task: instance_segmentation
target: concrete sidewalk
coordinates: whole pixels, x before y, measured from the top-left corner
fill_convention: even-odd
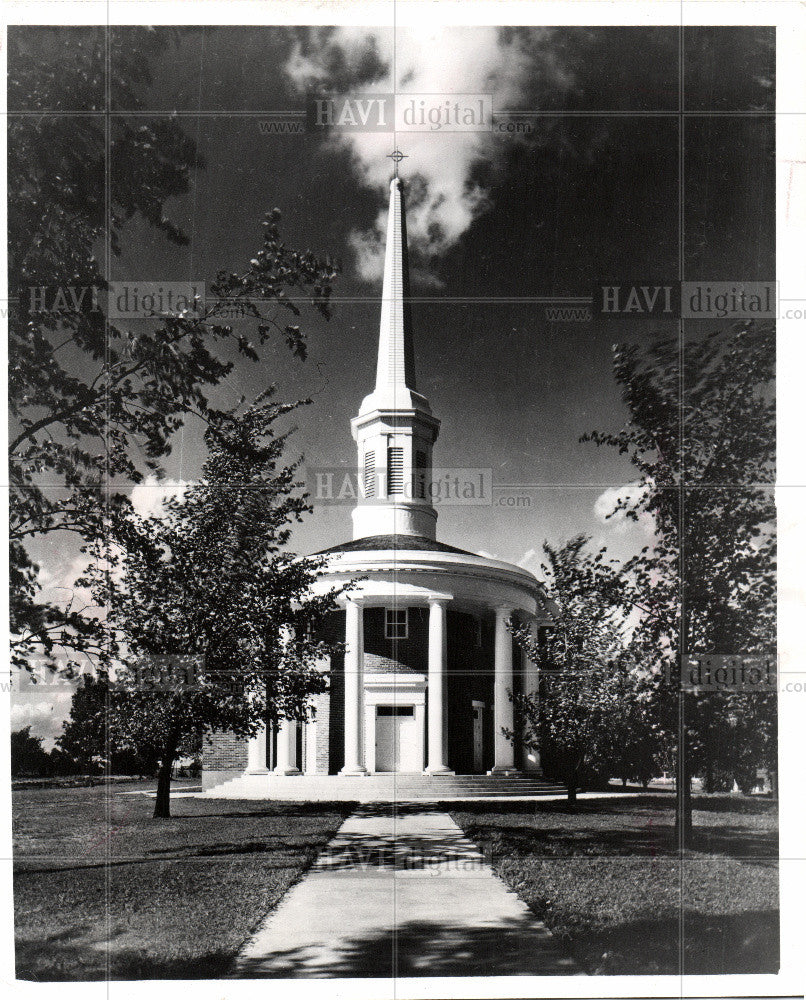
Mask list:
[[[397,815],[393,806],[365,805],[346,821],[304,879],[293,887],[238,956],[232,976],[239,978],[282,977],[379,977],[572,974],[578,971],[569,958],[565,957],[544,924],[495,876],[487,862],[446,813],[426,810]]]

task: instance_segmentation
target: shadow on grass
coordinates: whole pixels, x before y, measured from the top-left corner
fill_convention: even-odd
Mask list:
[[[243,960],[237,966],[238,978],[411,977],[507,975],[566,975],[581,971],[599,975],[636,974],[775,974],[779,968],[778,916],[772,911],[713,916],[693,912],[685,915],[681,948],[681,926],[676,918],[631,921],[602,932],[589,932],[580,940],[561,941],[536,932],[520,920],[499,921],[495,927],[470,927],[449,922],[411,921],[392,929],[330,943],[325,952],[301,948],[275,952],[268,958]],[[111,951],[107,975],[105,948],[97,945],[93,962],[88,955],[82,968],[76,966],[75,949],[57,943],[59,935],[17,946],[17,977],[35,981],[62,981],[208,979],[230,978],[233,974],[232,954],[217,950],[192,959],[154,960],[139,950]],[[48,969],[37,976],[43,954],[47,955]],[[569,957],[569,947],[577,957],[578,965]]]
[[[148,852],[152,857],[156,855],[166,855],[166,858],[154,858],[154,860],[182,860],[187,858],[214,857],[233,855],[283,853],[293,852],[298,855],[301,851],[306,854],[315,852],[327,844],[332,835],[328,834],[318,838],[295,841],[277,839],[279,835],[269,835],[263,840],[238,843],[228,843],[189,845],[167,848],[156,848]]]
[[[38,981],[61,981],[215,979],[236,977],[245,979],[278,978],[432,976],[510,974],[568,974],[578,971],[563,949],[550,940],[544,955],[513,920],[511,927],[475,928],[425,921],[402,924],[397,931],[382,931],[333,943],[324,954],[301,948],[275,952],[269,958],[241,961],[234,974],[232,955],[215,951],[191,960],[177,959],[156,961],[137,951],[112,952],[107,974],[105,955],[99,951],[95,961],[77,969],[73,951],[48,942],[28,943],[17,951],[17,978]],[[41,966],[42,948],[47,948],[48,966],[40,978],[33,970]]]
[[[78,982],[122,980],[218,979],[224,977],[232,962],[232,954],[224,951],[214,951],[199,957],[155,960],[143,951],[136,950],[110,951],[108,966],[105,946],[97,944],[79,957],[74,946],[55,944],[53,937],[43,941],[25,942],[16,946],[16,975],[18,979],[36,982]],[[43,949],[47,959],[43,964]]]
[[[672,796],[650,792],[638,793],[626,792],[616,798],[611,796],[598,798],[578,799],[575,807],[570,807],[566,799],[547,801],[538,797],[527,800],[498,800],[494,798],[469,800],[451,799],[437,804],[439,811],[450,810],[481,814],[495,813],[530,814],[536,813],[580,815],[590,814],[619,815],[629,811],[638,814],[642,812],[660,812],[674,816],[674,802]],[[693,808],[695,812],[716,813],[731,812],[744,815],[777,815],[777,804],[776,800],[725,795],[693,796]]]
[[[208,858],[231,857],[236,855],[267,854],[293,855],[299,860],[300,854],[311,859],[316,856],[317,851],[324,847],[329,838],[323,838],[318,843],[292,844],[267,844],[263,843],[247,844],[216,844],[199,847],[198,850],[180,850],[172,847],[163,852],[153,850],[152,854],[164,853],[165,857],[129,858],[119,858],[86,864],[64,865],[52,865],[48,867],[40,867],[40,863],[34,860],[17,861],[14,866],[15,877],[27,875],[55,875],[64,872],[86,872],[100,869],[129,868],[140,865],[167,864],[174,861],[185,861],[191,858]],[[286,865],[270,862],[270,868],[293,868],[299,865],[298,861]]]
[[[599,975],[661,974],[672,975],[776,974],[779,968],[779,913],[765,910],[716,915],[684,910],[682,923],[678,916],[630,921],[604,930],[589,930],[568,940],[571,949],[588,973]]]
[[[640,857],[679,856],[678,842],[673,827],[655,824],[642,826],[634,825],[615,830],[581,826],[560,829],[478,822],[465,825],[465,834],[475,841],[489,846],[494,857],[517,855],[534,855],[542,857],[601,856]],[[768,832],[736,827],[696,829],[687,844],[687,851],[729,857],[735,860],[778,865],[778,837],[775,831]]]

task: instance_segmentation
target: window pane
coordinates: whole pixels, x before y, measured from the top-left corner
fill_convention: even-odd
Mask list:
[[[407,609],[386,609],[385,618],[385,630],[387,638],[396,639],[405,639],[407,636]]]

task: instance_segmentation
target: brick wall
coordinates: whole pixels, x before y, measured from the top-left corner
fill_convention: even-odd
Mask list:
[[[226,732],[216,732],[206,739],[202,751],[202,790],[211,789],[243,773],[248,761],[247,740]]]
[[[245,769],[248,761],[247,740],[243,737],[239,737],[227,732],[215,732],[205,742],[203,750],[203,768],[215,770]]]
[[[428,607],[408,607],[408,638],[398,640],[387,639],[385,635],[385,608],[371,607],[364,610],[364,633],[365,669],[370,670],[374,662],[378,668],[389,669],[395,664],[422,673],[427,672],[428,628]]]
[[[316,767],[316,774],[329,774],[330,760],[329,738],[330,722],[330,693],[326,692],[317,696],[314,703],[316,708],[316,747],[307,747],[307,753],[315,753]]]

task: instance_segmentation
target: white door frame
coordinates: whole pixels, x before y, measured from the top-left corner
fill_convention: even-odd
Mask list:
[[[425,705],[426,676],[421,674],[402,673],[401,674],[365,674],[365,756],[364,765],[369,773],[376,773],[375,748],[378,705],[394,705],[414,708],[416,740],[418,748],[417,758],[420,763],[418,770],[425,770]]]
[[[376,705],[376,752],[375,767],[378,772],[391,773],[414,773],[417,769],[418,749],[416,735],[416,724],[415,709],[413,705],[380,705]],[[387,755],[386,763],[390,765],[381,770],[378,755],[382,747]],[[380,738],[383,732],[384,740]]]

